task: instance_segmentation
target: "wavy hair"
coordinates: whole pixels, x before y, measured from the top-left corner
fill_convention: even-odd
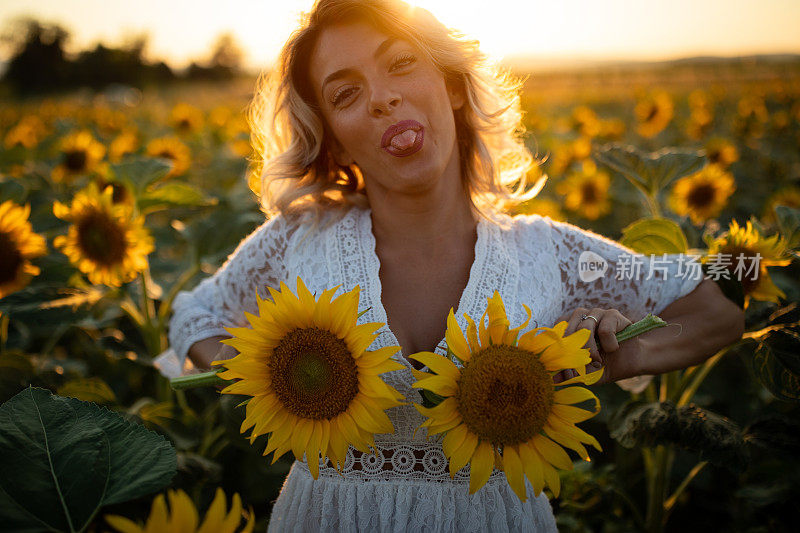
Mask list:
[[[422,51],[443,74],[446,80],[466,95],[464,106],[454,112],[463,184],[478,214],[508,208],[536,195],[544,183],[543,177],[529,188],[525,177],[535,163],[522,138],[524,131],[519,97],[520,81],[491,64],[477,42],[447,28],[427,11],[398,0],[317,0],[309,13],[304,14],[300,28],[295,31],[284,46],[276,69],[269,75],[262,74],[248,112],[255,157],[251,162],[248,178],[249,187],[260,197],[261,207],[267,214],[284,213],[309,208],[319,215],[321,209],[330,206],[367,205],[362,176],[356,164],[341,167],[332,156],[330,136],[314,96],[309,74],[309,63],[320,34],[327,26],[364,20],[387,34],[410,42]]]

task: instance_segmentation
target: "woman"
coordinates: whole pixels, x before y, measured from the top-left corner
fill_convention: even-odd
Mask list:
[[[223,326],[245,325],[244,311],[256,312],[253,293],[302,277],[313,293],[341,284],[345,290],[361,286],[361,322],[387,322],[370,349],[398,344],[403,350],[394,357],[407,368],[386,374],[385,380],[412,401],[419,401],[407,355],[424,350],[442,352],[447,312],[481,316],[488,296],[499,290],[514,325],[524,322],[522,303],[529,305],[539,325],[552,325],[562,318],[569,320],[569,329],[586,328],[594,333],[588,343],[596,366],[605,366],[605,381],[657,373],[696,364],[742,335],[744,314],[709,281],[678,277],[675,263],[668,266],[665,279],[617,279],[611,274],[584,283],[578,274],[578,258],[584,250],[599,255],[613,273],[620,254],[631,252],[617,243],[570,225],[537,216],[513,218],[500,214],[498,207],[523,200],[524,176],[532,161],[520,138],[520,106],[513,83],[488,67],[476,44],[449,32],[426,11],[391,0],[319,0],[283,50],[277,85],[268,87],[257,99],[254,128],[264,161],[258,172],[263,206],[272,218],[248,237],[215,275],[176,299],[170,342],[180,357],[188,356],[200,367],[234,355],[218,341],[227,336]],[[550,502],[542,495],[520,502],[498,470],[474,496],[468,495],[468,467],[450,480],[440,443],[413,432],[423,420],[410,404],[388,410],[396,432],[376,436],[378,454],[367,456],[350,449],[343,475],[324,465],[316,482],[303,461],[296,462],[273,509],[270,530],[556,530]],[[613,334],[649,311],[683,327],[679,335],[661,328],[618,346]]]

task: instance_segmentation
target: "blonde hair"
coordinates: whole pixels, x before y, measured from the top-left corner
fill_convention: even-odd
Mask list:
[[[283,48],[277,68],[269,75],[262,75],[249,110],[251,138],[257,156],[251,162],[248,179],[251,189],[259,195],[262,207],[267,214],[286,213],[299,209],[312,209],[316,215],[326,206],[368,205],[358,165],[339,166],[330,151],[329,133],[317,105],[309,78],[308,65],[320,33],[331,25],[354,21],[365,21],[388,34],[408,41],[422,50],[443,74],[447,82],[462,90],[466,97],[464,106],[454,112],[463,183],[478,213],[508,208],[534,196],[543,184],[542,178],[529,190],[526,177],[534,162],[522,139],[524,132],[519,96],[520,81],[494,67],[479,49],[478,42],[447,28],[424,9],[410,6],[399,0],[317,0]]]

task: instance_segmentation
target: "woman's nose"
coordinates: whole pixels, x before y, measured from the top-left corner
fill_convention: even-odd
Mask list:
[[[372,89],[369,107],[370,114],[376,117],[384,116],[392,113],[401,103],[401,99],[399,95],[388,87],[376,87]]]

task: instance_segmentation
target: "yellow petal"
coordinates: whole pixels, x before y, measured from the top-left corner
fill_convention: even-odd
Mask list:
[[[573,468],[573,464],[568,455],[560,446],[552,441],[548,438],[542,435],[538,435],[532,439],[533,445],[542,457],[548,462],[561,469],[570,470]]]
[[[436,374],[444,376],[454,381],[458,381],[461,375],[460,371],[450,359],[432,352],[420,352],[409,356],[409,358],[420,362],[425,365]]]
[[[543,474],[542,459],[531,443],[521,443],[518,448],[521,461],[526,475],[530,481],[533,487],[535,496],[537,496],[542,492],[545,483]]]
[[[480,442],[473,454],[470,466],[470,482],[469,493],[473,494],[483,486],[488,480],[491,474],[494,464],[494,448],[489,442]]]
[[[437,375],[430,375],[422,379],[421,379],[414,383],[411,387],[425,389],[444,397],[454,396],[458,390],[457,382],[445,376]]]
[[[519,455],[517,446],[505,446],[503,449],[503,469],[506,475],[508,482],[512,489],[522,502],[525,502],[527,498],[527,493],[524,481],[523,469],[522,462]]]
[[[594,400],[594,411],[598,412],[600,408],[599,400],[595,394],[589,390],[583,387],[570,387],[558,390],[555,390],[553,398],[554,402],[561,404],[574,404],[584,402],[590,400]]]
[[[493,344],[502,344],[506,333],[508,330],[510,323],[507,317],[504,305],[498,291],[495,291],[492,297],[488,301],[487,311],[489,319],[487,330],[489,338]]]
[[[451,478],[469,462],[477,447],[479,442],[478,436],[468,431],[465,436],[462,443],[457,447],[452,450],[452,455],[449,460],[449,466]]]
[[[448,348],[458,359],[465,363],[470,360],[470,351],[462,331],[455,318],[453,309],[451,308],[447,318],[447,326],[445,336]]]

